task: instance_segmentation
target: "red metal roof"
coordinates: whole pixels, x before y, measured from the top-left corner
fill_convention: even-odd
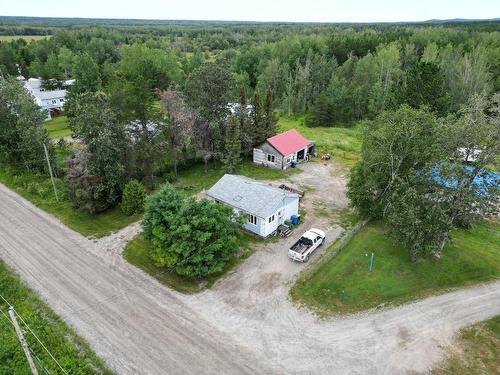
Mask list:
[[[311,142],[305,138],[295,129],[292,129],[276,135],[267,139],[267,143],[268,142],[279,152],[284,156],[298,151],[308,146]]]

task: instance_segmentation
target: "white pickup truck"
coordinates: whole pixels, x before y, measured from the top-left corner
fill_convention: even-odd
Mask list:
[[[326,238],[326,234],[321,230],[313,228],[304,233],[300,239],[288,250],[288,256],[293,260],[301,262],[306,262],[310,256],[319,246],[323,244]]]

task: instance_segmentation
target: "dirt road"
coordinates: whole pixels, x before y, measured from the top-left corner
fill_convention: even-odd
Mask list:
[[[110,366],[120,374],[239,374],[274,373],[265,359],[247,350],[193,311],[173,292],[151,280],[119,258],[110,256],[97,245],[63,226],[57,220],[38,209],[0,184],[0,257],[16,270],[26,282],[42,296],[56,312],[78,332]]]
[[[500,282],[484,285],[430,298],[394,309],[335,319],[319,320],[307,310],[298,308],[288,300],[288,288],[303,265],[291,263],[286,256],[287,243],[267,244],[242,264],[240,268],[217,284],[214,288],[196,295],[180,295],[160,285],[125,262],[120,254],[123,243],[137,231],[137,226],[128,228],[113,236],[94,243],[73,232],[0,184],[0,257],[17,270],[25,281],[43,296],[52,308],[81,335],[108,364],[120,374],[266,374],[279,373],[302,374],[383,374],[426,373],[441,357],[441,346],[448,344],[456,331],[463,326],[500,313]],[[330,241],[342,230],[334,225],[328,229]]]

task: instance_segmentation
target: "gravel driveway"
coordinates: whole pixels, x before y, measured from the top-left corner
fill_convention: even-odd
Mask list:
[[[211,289],[195,295],[182,295],[164,287],[123,260],[121,253],[124,243],[139,231],[136,224],[108,238],[93,242],[66,228],[58,221],[0,184],[0,257],[13,267],[30,286],[37,291],[60,316],[74,328],[118,374],[381,374],[426,373],[442,356],[441,346],[449,343],[454,333],[463,326],[500,313],[500,281],[430,298],[397,308],[334,319],[320,320],[308,311],[292,304],[288,298],[288,291],[295,277],[304,265],[291,262],[286,255],[286,249],[295,237],[275,243],[266,243],[238,268]],[[289,182],[311,186],[315,176],[326,180],[335,165],[326,168],[320,163],[304,164],[305,174],[292,175]],[[312,189],[307,193],[304,205],[312,205],[316,199],[330,199],[341,208],[347,203],[331,189]],[[328,219],[308,215],[303,230],[312,225],[326,228],[330,242],[343,230]],[[332,183],[345,189],[345,181],[340,177]]]

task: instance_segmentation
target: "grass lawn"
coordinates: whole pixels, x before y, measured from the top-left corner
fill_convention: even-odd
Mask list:
[[[45,123],[45,127],[49,133],[49,138],[54,139],[62,138],[71,135],[71,131],[68,127],[68,121],[67,116],[63,115],[61,116],[55,117]]]
[[[45,211],[50,213],[57,217],[65,224],[72,229],[86,236],[102,237],[122,228],[140,219],[140,215],[128,216],[122,213],[119,207],[114,208],[98,214],[92,215],[85,212],[75,210],[69,200],[65,195],[65,185],[62,179],[56,179],[56,185],[58,189],[60,197],[59,201],[56,201],[53,192],[50,179],[47,175],[29,173],[25,170],[8,166],[0,165],[0,181],[2,183]]]
[[[155,278],[161,283],[178,291],[184,293],[195,293],[205,288],[209,288],[222,276],[234,268],[253,253],[253,244],[264,241],[264,240],[241,231],[240,238],[240,251],[232,257],[222,272],[217,274],[211,275],[201,280],[197,280],[178,275],[173,271],[161,267],[157,267],[148,256],[148,251],[152,243],[145,239],[140,235],[136,236],[133,240],[128,243],[123,253],[124,258],[129,262]]]
[[[435,375],[459,375],[500,374],[500,315],[489,320],[478,323],[461,330],[458,340],[448,355],[445,362],[431,372]]]
[[[369,224],[356,235],[340,254],[314,272],[309,280],[300,279],[291,290],[292,299],[308,305],[320,313],[350,313],[388,304],[397,304],[457,287],[494,279],[500,277],[500,223],[477,224],[470,230],[455,230],[452,235],[453,241],[445,246],[441,260],[425,259],[412,264],[407,250],[397,245],[385,235],[385,230],[381,222]],[[373,272],[369,272],[369,255],[373,251],[375,255]]]
[[[225,174],[218,162],[215,166],[212,162],[209,165],[207,173],[205,173],[203,164],[198,164],[179,172],[179,176],[178,180],[175,184],[175,186],[191,194],[195,194],[214,185],[214,184]],[[245,176],[259,180],[269,180],[285,178],[295,173],[300,173],[300,170],[296,168],[290,168],[284,171],[265,167],[254,164],[251,160],[243,160],[237,173]]]
[[[301,132],[305,137],[316,142],[317,150],[319,154],[331,153],[334,158],[339,159],[347,164],[352,165],[358,160],[362,145],[360,127],[359,125],[349,128],[329,127],[320,127],[310,128],[304,125],[305,119],[302,115],[302,117],[280,117],[278,121],[280,131],[283,131],[295,128]]]
[[[70,374],[112,374],[92,351],[86,342],[82,339],[69,327],[32,291],[19,279],[16,274],[0,260],[0,293],[9,303],[13,304],[19,314],[66,371]],[[8,304],[0,298],[0,374],[26,374],[31,373],[24,354],[9,318],[8,317]],[[61,373],[57,365],[38,342],[30,333],[26,333],[25,337],[31,349],[43,363],[48,372],[42,371],[38,359],[34,359],[40,374],[50,373],[55,374]],[[23,322],[18,318],[19,323],[24,331],[28,331]]]

